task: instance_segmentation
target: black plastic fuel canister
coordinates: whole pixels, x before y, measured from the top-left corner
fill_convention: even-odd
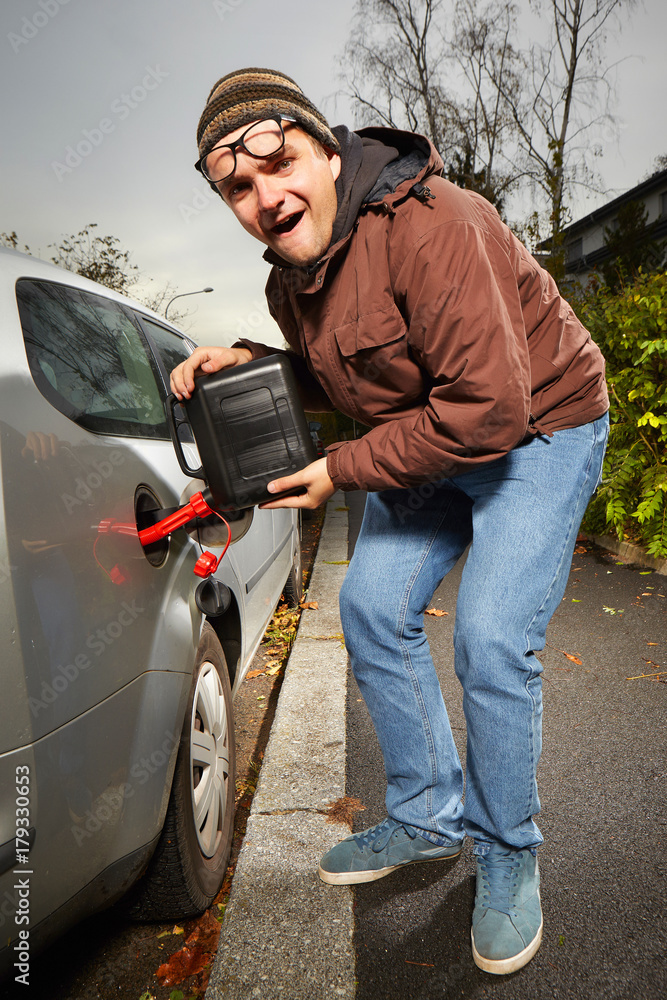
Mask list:
[[[191,398],[181,403],[172,395],[166,403],[172,437],[179,463],[186,474],[206,481],[215,507],[221,511],[247,508],[277,497],[266,490],[267,484],[274,479],[292,474],[316,459],[314,446],[299,398],[295,378],[289,361],[284,355],[272,355],[206,376],[197,377]],[[188,426],[196,443],[201,465],[195,469],[189,465],[184,450],[190,437]]]

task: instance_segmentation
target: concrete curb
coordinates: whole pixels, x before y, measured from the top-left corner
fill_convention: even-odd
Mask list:
[[[352,1000],[355,994],[352,895],[350,888],[325,886],[317,876],[319,857],[350,832],[346,825],[328,823],[324,812],[331,803],[345,794],[346,747],[345,714],[347,664],[338,609],[338,595],[346,570],[348,527],[347,508],[342,494],[337,494],[329,501],[307,599],[319,602],[318,611],[304,611],[289,659],[222,927],[219,944],[205,1000],[274,1000],[311,1000],[315,997],[330,997]]]
[[[612,536],[602,535],[592,535],[586,534],[585,537],[599,546],[619,556],[623,561],[643,566],[653,570],[659,574],[667,576],[667,560],[655,558],[649,555],[640,547],[631,543],[620,541]]]

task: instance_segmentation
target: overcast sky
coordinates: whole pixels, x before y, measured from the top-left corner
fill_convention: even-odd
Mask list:
[[[269,266],[261,260],[261,247],[239,227],[191,168],[196,157],[195,128],[211,86],[224,73],[243,66],[267,66],[287,72],[332,121],[353,124],[345,101],[334,102],[340,56],[349,35],[354,0],[18,0],[3,0],[0,16],[0,80],[3,94],[0,205],[0,231],[17,231],[20,240],[47,258],[49,245],[95,221],[98,235],[116,235],[143,273],[154,279],[149,291],[170,282],[181,293],[213,285],[214,293],[180,300],[191,309],[185,328],[200,343],[230,343],[242,332],[279,344],[280,338],[263,305],[263,288]],[[606,50],[609,61],[622,60],[617,76],[620,141],[610,140],[598,165],[610,197],[637,184],[650,170],[656,156],[667,152],[666,48],[667,4],[664,0],[645,0]],[[580,202],[578,215],[587,213],[605,198]]]

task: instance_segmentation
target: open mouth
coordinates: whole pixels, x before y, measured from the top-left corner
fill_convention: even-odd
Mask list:
[[[290,216],[284,221],[272,227],[272,232],[275,234],[281,235],[292,231],[300,221],[303,216],[304,212],[300,211]]]

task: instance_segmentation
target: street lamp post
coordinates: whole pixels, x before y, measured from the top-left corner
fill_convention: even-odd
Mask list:
[[[167,319],[168,310],[173,301],[181,297],[184,297],[190,295],[213,292],[211,291],[215,290],[211,287],[205,287],[203,289],[187,293],[181,293],[171,298],[167,304],[165,311],[165,319]]]

